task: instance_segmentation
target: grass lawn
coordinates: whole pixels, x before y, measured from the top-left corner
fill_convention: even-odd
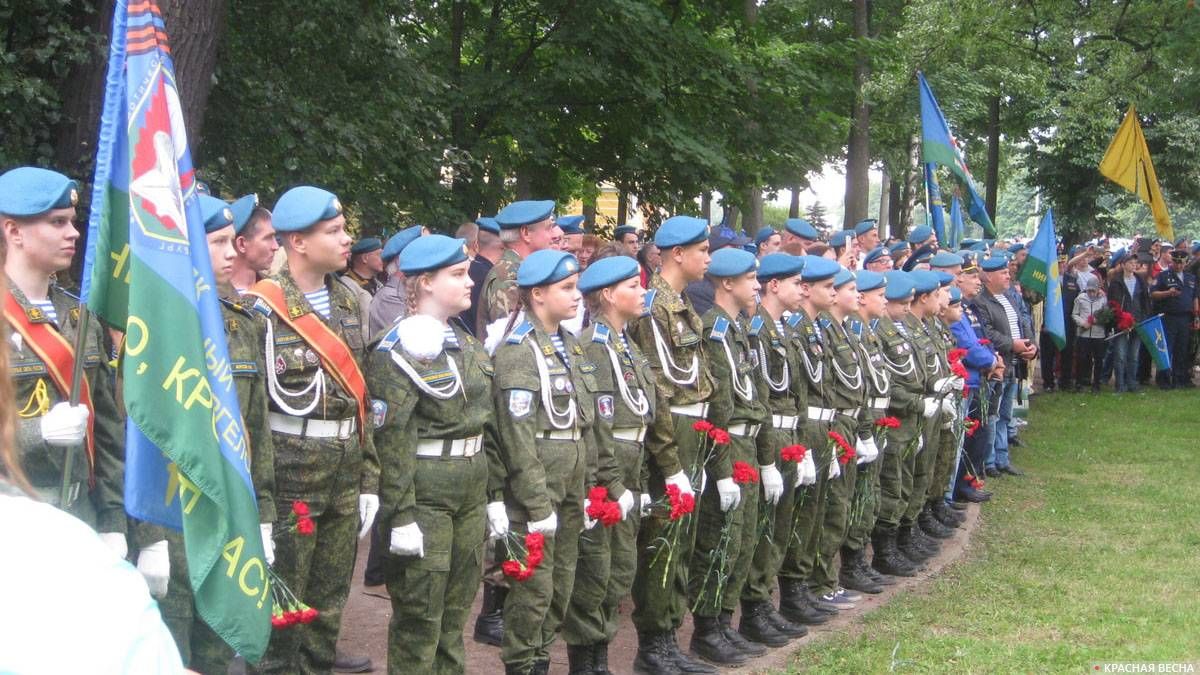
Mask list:
[[[995,496],[984,508],[981,524],[963,557],[918,590],[896,596],[891,603],[866,616],[851,633],[796,652],[790,670],[839,673],[921,672],[973,673],[1084,672],[1094,662],[1131,661],[1200,662],[1200,391],[1153,392],[1137,395],[1056,394],[1035,396],[1022,438],[1028,447],[1014,449],[1013,462],[1028,473],[1027,477],[988,479]]]

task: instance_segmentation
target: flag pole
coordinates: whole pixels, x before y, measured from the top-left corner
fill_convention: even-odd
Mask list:
[[[85,303],[81,303],[79,307],[80,313],[74,344],[74,359],[71,384],[68,397],[69,404],[73,407],[78,405],[81,397],[81,383],[84,376],[83,370],[84,360],[83,354],[86,348],[87,335],[90,321],[90,314]],[[69,498],[73,459],[76,453],[72,452],[66,452],[64,458],[62,479],[60,491],[60,505],[65,509],[70,506]]]

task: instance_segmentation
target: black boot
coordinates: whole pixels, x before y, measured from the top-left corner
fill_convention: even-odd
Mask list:
[[[533,665],[529,675],[548,675],[549,669],[549,660],[543,661],[536,661]]]
[[[819,625],[827,622],[832,618],[830,614],[823,612],[810,605],[804,592],[804,583],[780,578],[780,606],[779,613],[790,622],[806,625]]]
[[[935,517],[946,526],[956,529],[960,528],[965,522],[965,516],[951,508],[944,500],[938,499],[932,506],[932,510]]]
[[[608,669],[608,643],[597,643],[592,645],[593,673],[599,675],[614,675]]]
[[[680,650],[676,640],[676,636],[674,631],[666,634],[670,651],[676,668],[679,672],[686,673],[692,673],[713,674],[717,673],[717,669],[706,663],[692,658]]]
[[[697,656],[711,663],[724,666],[739,666],[745,663],[747,659],[747,655],[730,643],[725,636],[718,617],[708,617],[694,616],[694,630],[690,645],[691,652]]]
[[[569,667],[569,675],[589,675],[595,671],[595,665],[593,647],[592,645],[567,645],[567,651]]]
[[[635,672],[644,675],[675,675],[680,672],[676,667],[670,641],[666,633],[638,633],[638,649],[633,666]]]
[[[898,582],[893,576],[882,573],[878,571],[868,563],[864,548],[863,555],[858,558],[858,567],[874,581],[879,585],[884,587],[894,585]]]
[[[790,641],[789,637],[778,630],[770,618],[770,612],[773,608],[768,602],[750,603],[743,603],[741,617],[738,632],[747,639],[753,642],[772,647],[783,647]]]
[[[947,539],[953,536],[953,530],[949,529],[939,521],[934,516],[930,507],[926,505],[919,514],[918,519],[918,525],[924,533],[938,539]]]
[[[722,632],[728,642],[748,657],[753,658],[765,655],[768,651],[764,646],[757,641],[751,641],[747,639],[738,632],[732,628],[732,611],[722,611],[718,617]]]
[[[916,546],[929,554],[929,557],[933,557],[940,553],[941,544],[940,540],[929,535],[918,524],[914,524],[911,529],[912,538]]]
[[[894,530],[883,530],[877,529],[872,536],[873,553],[872,567],[881,573],[894,576],[913,577],[916,573],[916,569],[911,562],[898,551],[896,541],[898,533]]]
[[[504,633],[503,618],[503,608],[508,589],[504,587],[485,583],[481,610],[475,624],[473,637],[475,641],[497,647],[501,645]]]
[[[923,562],[931,557],[931,553],[925,549],[918,546],[914,531],[916,528],[912,526],[901,526],[896,533],[896,547],[900,554],[911,562],[913,567],[918,566],[923,567]]]
[[[841,561],[841,568],[839,574],[839,584],[845,588],[870,594],[880,594],[883,589],[859,564],[865,555],[861,549],[855,550],[843,546],[840,553]]]
[[[764,611],[768,619],[779,633],[790,639],[802,637],[808,634],[808,630],[804,625],[792,622],[781,615],[772,604],[766,601]]]

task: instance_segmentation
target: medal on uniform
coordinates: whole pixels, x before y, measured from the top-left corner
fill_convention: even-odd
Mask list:
[[[555,389],[559,391],[565,391],[567,387],[566,378],[560,377],[555,379],[554,384]]]
[[[304,358],[306,362],[310,365],[316,365],[318,362],[318,357],[311,349],[307,349],[304,354]]]
[[[684,324],[682,320],[681,320],[677,322],[677,332],[682,333],[684,330]]]
[[[284,358],[281,355],[276,358],[274,366],[276,374],[283,374],[287,368],[287,364]]]

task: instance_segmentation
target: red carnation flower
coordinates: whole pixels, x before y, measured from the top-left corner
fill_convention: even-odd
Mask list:
[[[694,422],[692,426],[693,430],[698,431],[696,432],[706,433],[714,429],[714,425],[706,420],[699,420]]]
[[[312,623],[319,616],[319,612],[315,608],[304,606],[300,613],[300,622],[304,624]]]
[[[528,550],[540,550],[544,549],[545,538],[543,533],[538,532],[530,532],[525,537],[525,545]]]
[[[967,353],[967,350],[962,348],[954,348],[949,351],[948,355],[948,359],[951,364],[956,363],[962,359]]]
[[[803,460],[807,450],[803,445],[797,444],[785,447],[781,451],[781,457],[783,461],[794,461],[799,462]]]
[[[740,484],[747,484],[758,483],[759,479],[759,471],[746,462],[736,460],[733,464],[733,469],[732,476],[735,483]]]
[[[875,422],[876,426],[883,428],[888,428],[893,429],[901,427],[901,422],[898,418],[891,416],[885,416],[887,417],[882,417]]]
[[[990,340],[985,338],[981,338],[977,340],[978,344],[982,346],[986,346],[991,344]]]
[[[708,436],[713,440],[714,445],[727,445],[730,441],[730,437],[727,431],[719,428],[714,428],[708,431]]]
[[[315,530],[315,522],[310,518],[302,516],[297,520],[297,532],[302,535],[307,536],[312,535]]]
[[[840,448],[841,452],[838,457],[838,460],[841,465],[846,465],[849,461],[855,457],[855,453],[854,449],[841,434],[835,431],[828,431],[828,437]]]
[[[292,504],[292,512],[298,516],[309,516],[310,512],[308,504],[304,501],[300,500],[294,500]]]

